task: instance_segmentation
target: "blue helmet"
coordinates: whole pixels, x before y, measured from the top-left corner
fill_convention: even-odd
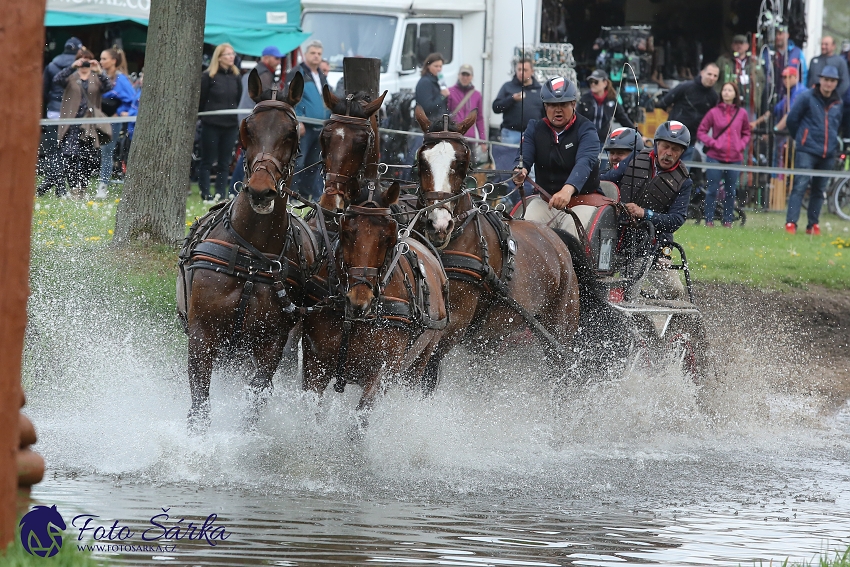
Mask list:
[[[541,90],[541,99],[544,104],[551,103],[576,102],[578,93],[576,86],[573,82],[563,77],[555,77],[546,81]]]
[[[641,151],[644,147],[643,137],[633,128],[620,127],[614,130],[607,138],[603,149],[607,151],[610,150],[634,150]]]
[[[690,144],[691,136],[689,130],[682,122],[671,120],[661,124],[657,129],[655,133],[654,140],[656,144],[660,139],[674,144],[684,146],[686,150]]]

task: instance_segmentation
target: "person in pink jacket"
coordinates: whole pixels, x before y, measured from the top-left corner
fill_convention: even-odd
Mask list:
[[[472,85],[473,73],[472,65],[464,64],[459,67],[458,81],[455,85],[449,88],[449,94],[447,102],[448,108],[454,121],[458,123],[464,120],[475,108],[479,112],[475,123],[464,135],[471,138],[477,138],[483,141],[487,140],[484,123],[483,99],[481,93]],[[487,145],[482,145],[485,151]]]
[[[704,146],[708,163],[715,163],[740,165],[743,160],[744,151],[751,137],[748,113],[742,108],[738,88],[734,82],[727,82],[721,88],[721,101],[705,115],[699,126],[697,136]],[[721,179],[725,180],[724,192],[723,227],[731,228],[734,215],[734,204],[740,172],[721,169],[706,169],[707,186],[705,204],[705,214],[706,226],[713,227],[717,194]]]

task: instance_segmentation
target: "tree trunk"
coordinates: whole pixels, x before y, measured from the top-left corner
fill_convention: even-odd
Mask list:
[[[190,167],[199,97],[206,0],[151,0],[143,93],[128,162],[128,169],[121,201],[117,210],[114,240],[119,246],[133,241],[147,241],[176,246],[185,236],[185,211]]]
[[[15,535],[16,519],[15,501],[18,482],[17,457],[19,442],[19,409],[22,404],[21,371],[29,281],[30,238],[35,184],[35,171],[38,145],[40,137],[38,120],[41,112],[41,80],[45,2],[6,3],[0,14],[0,50],[9,61],[15,61],[15,69],[8,68],[0,74],[0,123],[7,127],[0,129],[0,169],[3,173],[0,190],[0,272],[3,276],[3,291],[0,295],[0,414],[0,554]]]

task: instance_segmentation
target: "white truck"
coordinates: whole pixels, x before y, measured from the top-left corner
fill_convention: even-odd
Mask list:
[[[513,76],[514,48],[523,43],[522,20],[525,28],[524,44],[538,44],[542,0],[525,0],[523,13],[520,0],[302,0],[302,29],[323,44],[325,57],[332,67],[327,81],[334,87],[342,75],[343,58],[353,56],[373,57],[381,60],[381,90],[388,90],[392,93],[405,89],[414,89],[420,77],[420,64],[430,52],[439,52],[446,58],[442,73],[448,86],[455,84],[460,64],[471,64],[474,69],[474,84],[482,92],[485,109],[485,124],[498,128],[502,116],[492,114],[491,104],[502,85]]]

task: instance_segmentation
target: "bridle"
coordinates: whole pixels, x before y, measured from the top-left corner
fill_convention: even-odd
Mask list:
[[[324,193],[331,196],[338,195],[346,197],[345,187],[349,184],[352,179],[360,181],[363,177],[367,166],[366,159],[374,147],[375,137],[370,118],[363,118],[336,114],[332,114],[324,127],[326,129],[332,127],[337,124],[344,124],[357,127],[367,133],[368,140],[363,160],[357,172],[352,175],[345,175],[340,173],[325,171],[325,186]],[[353,101],[354,95],[348,94],[346,98],[347,107],[346,112],[350,114],[351,105]]]
[[[376,267],[370,266],[353,266],[346,269],[343,264],[341,271],[347,275],[346,282],[347,288],[346,293],[358,285],[364,285],[372,291],[373,299],[378,299],[388,283],[401,256],[407,253],[410,249],[409,245],[406,240],[410,233],[410,229],[406,228],[398,231],[398,240],[393,248],[394,252],[391,257],[388,250],[381,266]],[[346,217],[361,216],[386,217],[392,222],[397,224],[393,218],[391,209],[379,207],[374,201],[369,201],[360,206],[350,205],[344,213]]]
[[[266,171],[272,179],[278,193],[283,193],[288,180],[292,177],[297,157],[297,151],[292,151],[290,160],[285,166],[273,155],[265,152],[257,154],[250,164],[245,161],[245,182],[241,189],[247,190],[252,175],[259,171]],[[249,117],[262,112],[273,110],[284,112],[291,120],[297,123],[297,117],[295,111],[288,103],[274,99],[258,102]],[[296,126],[296,149],[298,146],[298,131]],[[272,88],[273,96],[276,96],[277,88]]]
[[[417,162],[420,161],[422,151],[442,141],[447,141],[459,143],[464,148],[466,163],[470,164],[471,152],[464,138],[463,133],[455,132],[448,130],[449,115],[444,115],[444,131],[424,133],[423,142],[417,153]],[[427,205],[429,201],[434,202],[445,200],[453,196],[453,192],[439,191],[421,192],[422,201]],[[467,172],[463,172],[465,178]]]

